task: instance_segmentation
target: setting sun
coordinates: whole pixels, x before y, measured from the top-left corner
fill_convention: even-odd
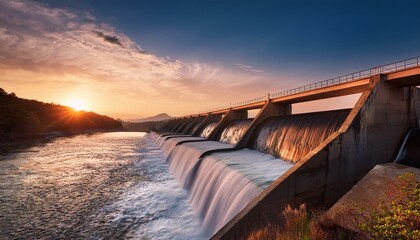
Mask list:
[[[81,99],[74,99],[72,100],[67,104],[71,107],[77,111],[86,110],[87,110],[87,107],[85,102]]]

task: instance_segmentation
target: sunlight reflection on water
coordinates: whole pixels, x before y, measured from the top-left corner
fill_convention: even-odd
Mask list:
[[[16,238],[20,239],[83,238],[95,239],[128,237],[161,239],[176,238],[182,239],[201,238],[199,221],[195,217],[188,203],[187,193],[181,189],[169,174],[162,153],[152,141],[149,135],[142,133],[119,132],[121,133],[106,133],[90,134],[59,138],[0,156],[0,239]]]

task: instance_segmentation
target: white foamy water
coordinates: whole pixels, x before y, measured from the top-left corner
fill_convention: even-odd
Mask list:
[[[220,149],[230,149],[234,147],[233,145],[223,143],[214,141],[203,141],[201,142],[190,142],[179,145],[168,155],[167,160],[171,172],[175,177],[176,180],[185,188],[189,177],[192,172],[192,170],[200,156],[205,152],[209,150]]]
[[[188,142],[177,145],[173,145],[172,139],[168,139],[162,146],[172,146],[172,149],[167,159],[171,173],[175,176],[176,180],[190,193],[190,200],[194,210],[200,217],[203,230],[210,236],[214,234],[245,207],[272,182],[287,171],[293,164],[289,162],[281,160],[270,155],[248,149],[236,151],[228,151],[234,147],[229,144],[212,141]],[[224,149],[224,152],[211,153],[200,160],[200,157],[204,152],[216,149]]]
[[[212,122],[208,124],[203,130],[200,135],[200,136],[204,138],[208,138],[209,136],[216,127],[217,126],[219,122]]]
[[[210,234],[214,234],[253,200],[262,191],[276,179],[294,165],[289,162],[278,159],[270,155],[247,149],[237,151],[217,153],[210,154],[202,159],[194,175],[195,177],[189,179],[191,187],[190,192],[191,200],[194,210],[198,212],[203,221],[203,228]]]
[[[148,172],[149,179],[130,189],[121,196],[119,201],[115,202],[111,207],[113,217],[112,221],[119,222],[134,219],[133,224],[139,226],[128,229],[126,236],[138,239],[204,239],[209,238],[201,231],[200,220],[193,212],[188,199],[188,195],[186,191],[180,188],[178,183],[168,173],[168,167],[164,160],[163,153],[153,144],[149,141],[146,146],[150,151],[144,154],[145,159],[138,163],[139,167]]]
[[[19,148],[1,153],[0,158],[0,239],[120,239],[124,238],[145,239],[204,239],[209,238],[201,233],[200,220],[194,213],[190,204],[187,191],[181,188],[169,173],[163,155],[149,134],[120,132],[122,133],[109,133],[87,134],[60,138]]]

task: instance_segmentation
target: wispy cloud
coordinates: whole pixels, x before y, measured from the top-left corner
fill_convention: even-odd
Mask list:
[[[264,71],[258,69],[253,67],[254,66],[248,65],[243,64],[239,63],[234,64],[239,68],[244,70],[256,73],[263,73]]]
[[[97,104],[97,110],[109,113],[125,112],[151,114],[161,111],[172,112],[172,114],[183,114],[189,109],[193,111],[231,101],[252,97],[258,91],[265,93],[272,82],[262,74],[249,74],[249,72],[260,73],[264,72],[250,66],[238,63],[236,68],[210,65],[202,62],[190,62],[158,56],[145,50],[126,35],[110,25],[99,21],[89,13],[59,8],[52,8],[47,5],[32,1],[16,1],[0,0],[0,64],[1,84],[9,91],[17,91],[34,98],[50,101],[60,102],[60,97],[64,92],[77,91],[82,88]],[[50,86],[49,90],[44,86]]]

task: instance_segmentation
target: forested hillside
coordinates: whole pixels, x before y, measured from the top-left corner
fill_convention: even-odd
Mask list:
[[[122,128],[122,124],[114,119],[107,116],[97,114],[93,112],[77,111],[69,107],[59,105],[50,103],[44,103],[39,101],[23,99],[18,97],[13,93],[8,94],[6,91],[0,88],[0,135],[15,134],[28,134],[33,135],[55,131],[75,131],[94,130],[117,129]]]

